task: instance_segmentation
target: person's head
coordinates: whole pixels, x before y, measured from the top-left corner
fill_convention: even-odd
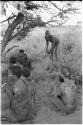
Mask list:
[[[8,75],[9,77],[16,76],[18,78],[20,78],[22,74],[22,71],[20,67],[18,66],[10,66],[8,71]]]
[[[49,30],[46,30],[45,33],[48,37],[50,34]]]
[[[15,64],[16,64],[16,58],[14,57],[10,57],[10,63]]]
[[[59,80],[60,82],[64,82],[64,78],[60,75],[59,76]]]
[[[30,68],[29,70],[26,66],[22,71],[23,76],[27,78],[29,78],[30,74]]]
[[[20,54],[24,54],[24,50],[22,49],[20,49],[19,52]]]
[[[67,78],[69,78],[70,74],[69,70],[67,69],[69,68],[64,68],[63,71],[64,76]]]

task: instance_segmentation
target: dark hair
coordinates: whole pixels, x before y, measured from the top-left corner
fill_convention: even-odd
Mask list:
[[[60,75],[59,76],[59,80],[60,82],[64,82],[64,78]]]
[[[10,66],[9,68],[11,71],[13,75],[16,75],[19,79],[21,77],[22,73],[21,67],[17,66]]]
[[[45,34],[46,32],[46,34],[50,34],[49,30],[46,30]]]
[[[19,52],[24,52],[24,50],[22,49],[20,49]]]
[[[14,57],[10,57],[10,63],[11,63],[15,64],[16,62],[16,58]]]
[[[24,67],[24,69],[22,71],[23,76],[27,78],[30,76],[30,69],[29,69],[26,67]]]

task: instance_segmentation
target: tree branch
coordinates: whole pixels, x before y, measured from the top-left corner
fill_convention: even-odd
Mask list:
[[[5,33],[2,43],[3,44],[2,51],[2,53],[9,41],[10,41],[18,36],[20,36],[22,38],[26,37],[26,36],[29,31],[29,29],[31,29],[32,27],[32,29],[37,26],[45,26],[47,24],[52,25],[50,24],[55,23],[56,25],[56,26],[64,24],[67,20],[65,20],[66,18],[66,14],[68,13],[72,13],[70,12],[77,13],[75,12],[79,9],[74,7],[73,9],[73,6],[66,4],[62,8],[58,7],[58,4],[57,6],[56,2],[49,1],[45,2],[43,0],[43,4],[39,5],[36,4],[38,3],[35,4],[30,1],[24,1],[24,2],[26,6],[27,7],[21,5],[19,10],[19,7],[16,8],[20,11],[22,12],[19,12],[17,16],[15,15],[14,15],[11,17],[10,17],[7,19],[1,22],[0,23],[2,23],[10,20],[15,17],[16,17],[10,25]],[[28,8],[28,10],[32,10],[33,13],[34,10],[32,9],[38,9],[40,6],[40,10],[42,8],[52,15],[48,21],[46,22],[42,22],[40,18],[36,19],[38,18],[33,17],[30,13],[29,11],[28,14],[26,10],[25,12],[25,8]],[[22,23],[23,20],[24,22],[24,26],[23,30],[21,27],[20,31],[19,31],[14,35],[12,35],[13,32],[20,23]],[[19,6],[19,3],[18,4]]]
[[[3,52],[6,46],[10,40],[11,39],[12,31],[16,28],[19,23],[21,23],[24,17],[25,16],[21,13],[18,13],[18,14],[16,18],[8,28],[5,33],[3,40],[1,44],[1,50],[2,48],[1,52]]]
[[[73,11],[73,12],[79,9],[77,8],[69,8],[64,10],[61,12],[65,14],[71,11]]]
[[[80,10],[78,8],[67,8],[67,9],[60,9],[60,8],[57,8],[57,6],[53,3],[50,1],[54,5],[55,5],[56,8],[60,10],[57,15],[53,15],[49,21],[46,22],[46,24],[53,26],[51,24],[48,24],[54,22],[57,23],[58,25],[61,25],[64,24],[66,21],[62,23],[59,22],[59,21],[54,19],[55,18],[59,16],[62,14],[64,16],[63,14],[66,14],[71,12],[76,13],[77,10]],[[67,17],[67,22],[69,18]],[[65,6],[67,6],[65,5]],[[64,17],[65,18],[65,17]]]
[[[58,24],[54,25],[48,23],[48,25],[52,26],[50,27],[55,27],[60,26],[66,23],[68,20],[63,21],[65,22],[58,22],[56,23]]]
[[[1,23],[3,23],[14,18],[15,17],[17,16],[15,15],[11,16],[13,17],[9,17],[9,18],[5,20],[0,22]]]
[[[55,6],[58,10],[62,11],[63,10],[56,5],[56,4],[51,1],[49,1],[53,6],[54,4],[54,8]]]
[[[13,48],[20,47],[18,46],[14,46],[10,48],[4,53],[7,53],[13,49]]]

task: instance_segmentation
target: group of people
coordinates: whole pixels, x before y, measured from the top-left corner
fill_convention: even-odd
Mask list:
[[[19,52],[19,54],[15,56],[10,57],[9,67],[10,66],[11,67],[16,66],[20,67],[24,76],[27,77],[27,76],[28,72],[27,74],[28,70],[31,71],[32,69],[32,64],[31,64],[33,61],[31,58],[27,57],[27,54],[25,54],[23,49],[20,49]]]
[[[2,94],[1,99],[2,97],[1,106],[2,112],[1,117],[3,122],[5,118],[8,121],[15,122],[19,122],[26,119],[30,119],[33,118],[34,113],[33,109],[34,111],[34,105],[33,107],[34,103],[35,95],[36,90],[34,86],[34,80],[33,82],[30,78],[31,70],[32,70],[32,66],[31,64],[33,61],[27,57],[27,55],[23,52],[25,51],[21,49],[19,52],[19,55],[16,57],[14,57],[14,56],[10,58],[9,66],[7,71],[6,76],[7,76],[5,82],[7,83],[3,83],[2,86],[1,92]]]
[[[25,54],[23,49],[20,49],[18,55],[10,57],[9,65],[6,76],[7,76],[4,84],[2,84],[2,90],[1,88],[2,94],[1,99],[2,97],[1,106],[2,112],[1,116],[3,121],[4,117],[6,119],[8,119],[13,122],[18,122],[33,117],[34,111],[34,106],[36,89],[35,86],[35,81],[31,80],[30,78],[31,72],[33,69],[32,64],[33,60],[28,57],[27,58],[27,54]],[[73,92],[76,88],[75,89],[75,85],[70,79],[69,81],[65,79],[60,75],[58,75],[58,79],[59,81],[54,82],[52,86],[50,91],[50,95],[54,96],[53,98],[54,102],[61,111],[61,109],[66,113],[72,113],[75,109],[77,105],[77,104],[74,105],[70,103],[75,99],[72,99],[70,96],[72,92],[71,89],[73,86]],[[53,55],[54,48],[56,47],[55,53],[56,55],[56,60],[57,58],[57,51],[59,43],[59,40],[51,36],[49,32],[47,31],[45,36],[47,45],[46,50],[48,53],[48,46],[49,40],[51,41],[52,45],[50,52],[51,52],[51,55]],[[76,96],[71,95],[74,97]],[[69,85],[69,89],[68,87]],[[51,98],[52,100],[52,97]]]
[[[57,80],[53,82],[55,83],[53,83],[50,91],[50,95],[52,95],[51,98],[52,100],[52,96],[54,97],[52,101],[59,107],[56,108],[58,108],[64,112],[69,114],[70,113],[71,113],[75,110],[77,106],[75,94],[77,93],[75,93],[76,91],[76,86],[74,82],[71,78],[69,80],[67,77],[67,79],[60,74],[58,76],[58,80],[59,80],[61,81],[57,81]],[[46,52],[49,53],[50,53],[52,62],[53,60],[53,53],[56,59],[57,62],[58,60],[58,51],[60,43],[60,41],[57,37],[52,35],[49,30],[46,30],[45,32],[46,48]],[[51,48],[49,51],[48,48],[50,42],[51,44]],[[74,102],[74,104],[71,103]]]

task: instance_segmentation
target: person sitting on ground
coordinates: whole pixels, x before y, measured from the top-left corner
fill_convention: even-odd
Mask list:
[[[61,85],[61,89],[62,89],[64,93],[67,97],[66,102],[64,96],[63,97],[64,103],[68,105],[68,106],[72,105],[76,103],[76,86],[74,81],[70,78],[69,79],[65,78],[63,83]]]
[[[23,67],[29,67],[27,68],[32,69],[32,65],[30,64],[34,61],[28,57],[27,54],[25,54],[23,49],[21,49],[20,48],[19,53],[17,57],[17,60],[21,65],[22,63]]]
[[[18,117],[18,121],[20,121],[28,119],[32,119],[34,114],[33,109],[35,94],[36,91],[34,85],[36,84],[30,80],[32,79],[30,79],[28,81],[29,76],[30,78],[30,70],[27,69],[27,72],[23,72],[22,70],[22,75],[16,84],[15,83],[14,90],[14,97],[12,101],[12,108],[17,116]],[[27,76],[27,81],[26,79]],[[29,110],[30,108],[30,112]]]
[[[77,104],[75,94],[76,87],[74,83],[67,79],[65,80],[66,79],[61,76],[58,76],[59,81],[56,81],[56,84],[55,81],[52,85],[50,93],[54,98],[53,99],[54,102],[59,109],[67,114],[69,114],[76,110]]]
[[[27,55],[25,54],[23,49],[20,49],[19,52],[17,59],[18,62],[23,65],[23,64],[27,59]]]
[[[6,116],[8,119],[9,120],[13,122],[19,122],[23,120],[25,120],[31,118],[33,114],[32,114],[34,99],[34,92],[35,90],[33,86],[34,86],[33,83],[34,82],[28,81],[24,78],[26,77],[23,77],[21,68],[18,66],[11,66],[13,67],[9,67],[8,71],[9,81],[9,88],[6,89],[8,89],[6,93],[8,96],[10,100],[9,109],[8,108],[7,113],[5,110],[5,114],[4,118]],[[30,73],[29,69],[28,71],[28,73],[27,77],[29,77]],[[30,109],[30,113],[29,111]]]
[[[13,89],[15,84],[18,80],[18,78],[19,80],[22,74],[21,69],[19,66],[13,66],[15,65],[11,66],[10,66],[7,71],[8,73],[8,75],[7,82],[4,82],[3,85],[5,86],[1,86],[1,111],[2,109],[1,116],[1,120],[3,123],[5,118],[5,122],[10,121],[15,121],[16,120],[14,116],[13,117],[13,113],[11,109],[11,100],[14,93],[13,94]]]

